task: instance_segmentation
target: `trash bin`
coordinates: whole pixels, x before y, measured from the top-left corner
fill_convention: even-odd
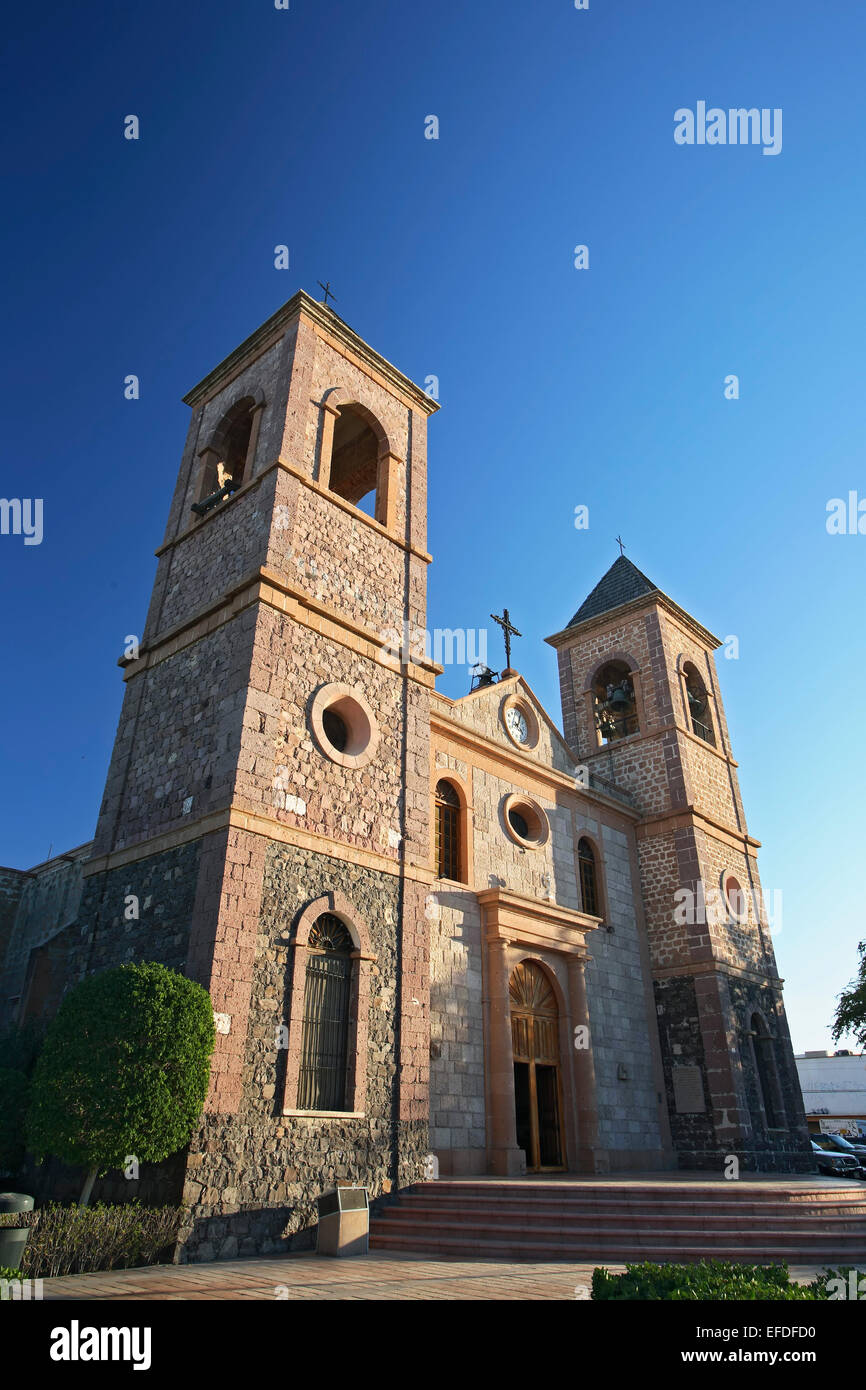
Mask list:
[[[341,1257],[367,1254],[369,1231],[369,1201],[367,1189],[362,1187],[339,1187],[323,1194],[318,1200],[317,1254]]]
[[[29,1226],[5,1226],[0,1226],[0,1265],[17,1270],[20,1266],[30,1231]],[[34,1198],[26,1194],[8,1192],[0,1194],[0,1214],[31,1212],[34,1207]]]

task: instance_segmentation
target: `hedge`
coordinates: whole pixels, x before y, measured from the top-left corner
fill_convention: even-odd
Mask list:
[[[179,1231],[184,1210],[181,1206],[146,1207],[134,1202],[122,1205],[96,1204],[90,1207],[68,1206],[52,1203],[32,1212],[0,1215],[0,1226],[30,1226],[31,1232],[17,1277],[36,1278],[154,1264],[170,1258]]]
[[[751,1266],[725,1262],[707,1261],[689,1265],[643,1263],[626,1265],[626,1273],[613,1275],[601,1266],[594,1270],[592,1280],[592,1300],[634,1301],[639,1300],[701,1301],[740,1300],[780,1301],[795,1300],[815,1301],[828,1299],[827,1279],[846,1275],[846,1270],[826,1271],[811,1284],[800,1285],[789,1280],[787,1265]]]

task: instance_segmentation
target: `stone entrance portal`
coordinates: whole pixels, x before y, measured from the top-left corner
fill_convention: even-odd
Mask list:
[[[488,1122],[487,1172],[501,1176],[518,1176],[527,1171],[605,1172],[609,1158],[598,1145],[595,1082],[584,969],[588,960],[584,934],[597,928],[600,919],[498,887],[479,892],[486,948],[485,974],[488,996],[485,1016]]]

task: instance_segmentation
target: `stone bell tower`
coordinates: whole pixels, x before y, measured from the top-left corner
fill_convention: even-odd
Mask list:
[[[332,310],[299,292],[184,397],[192,413],[140,649],[124,661],[125,698],[88,874],[82,921],[90,923],[89,969],[133,958],[161,959],[203,981],[212,994],[218,1032],[207,1115],[189,1198],[200,1215],[221,1215],[220,1185],[231,1188],[234,1202],[267,1205],[286,1198],[286,1174],[294,1174],[293,1211],[340,1176],[380,1189],[415,1176],[428,1146],[429,966],[424,903],[431,875],[429,864],[429,702],[434,666],[393,650],[387,635],[426,626],[426,423],[436,404],[360,338]],[[348,1037],[333,1044],[345,1054],[324,1079],[302,1075],[306,964],[311,949],[338,948],[347,955]],[[125,922],[122,905],[130,893],[142,904],[140,920]],[[219,1131],[220,1176],[207,1143]]]
[[[637,830],[643,898],[672,1134],[682,1167],[719,1169],[727,1155],[735,1155],[744,1168],[810,1170],[804,1115],[771,937],[771,924],[757,871],[757,841],[748,833],[714,657],[721,642],[652,583],[624,556],[619,557],[561,632],[548,639],[558,652],[565,736],[579,762],[629,791],[644,816]]]

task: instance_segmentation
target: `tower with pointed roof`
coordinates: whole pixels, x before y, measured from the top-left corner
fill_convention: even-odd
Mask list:
[[[564,730],[567,742],[590,782],[602,776],[628,791],[642,815],[636,830],[644,914],[673,1143],[682,1166],[717,1169],[729,1154],[746,1168],[807,1169],[810,1165],[805,1138],[805,1122],[772,942],[771,906],[762,893],[757,864],[758,846],[747,827],[714,655],[721,642],[621,554],[564,627],[548,640],[558,651]]]

